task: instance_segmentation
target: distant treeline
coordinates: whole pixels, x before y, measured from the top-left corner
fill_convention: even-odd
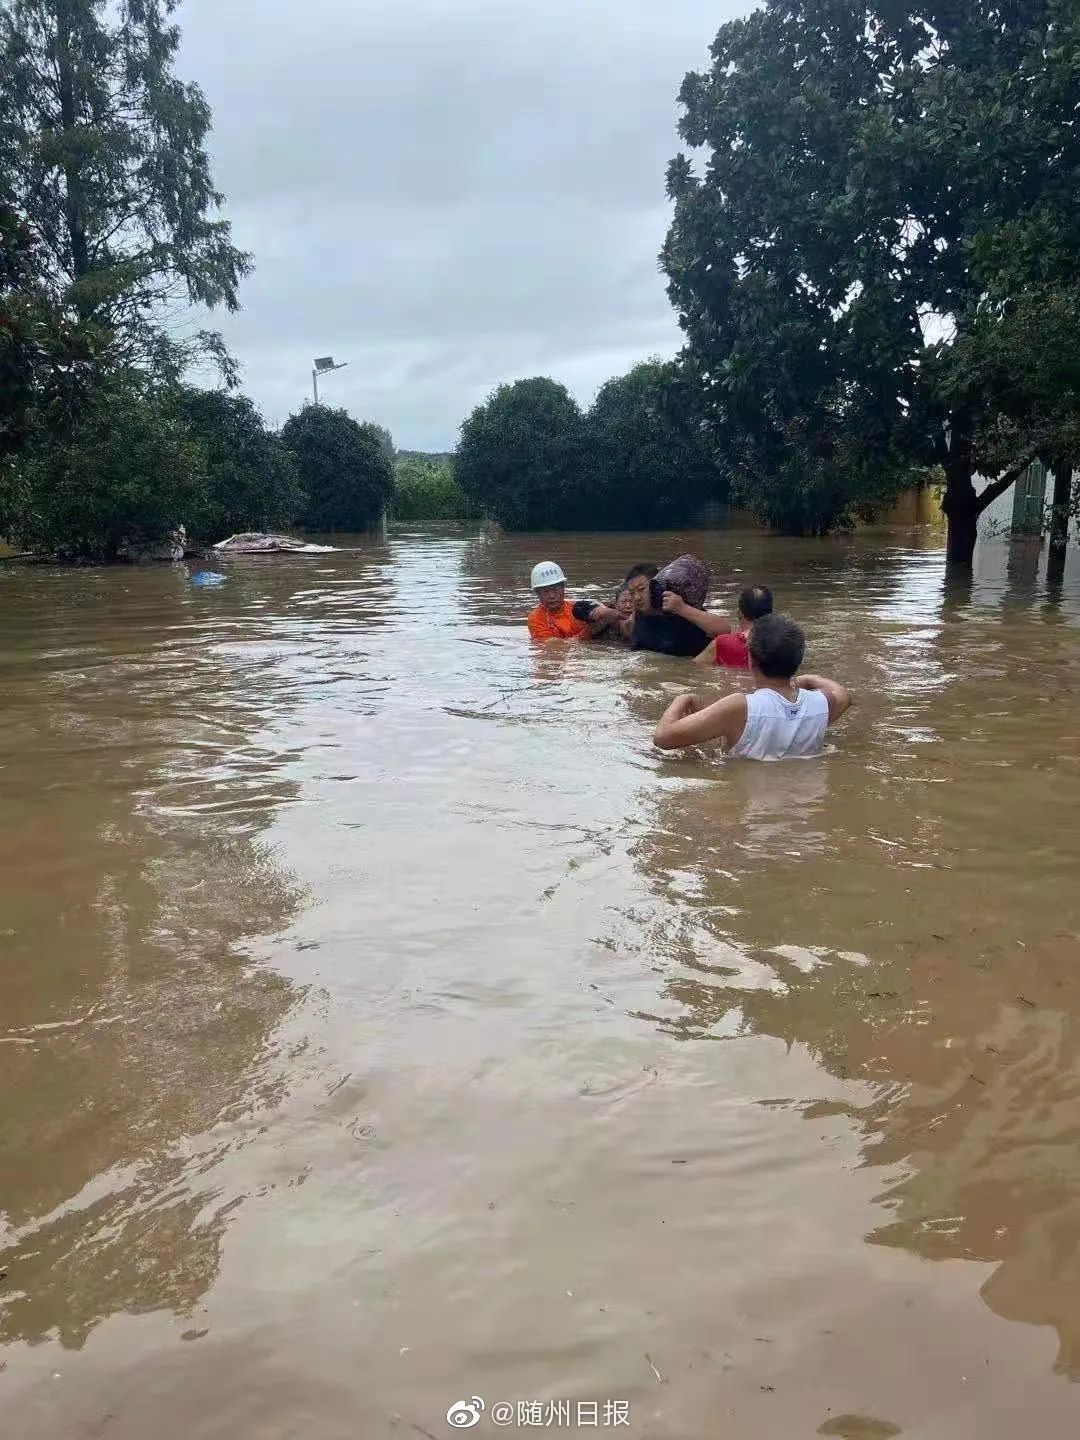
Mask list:
[[[686,523],[709,499],[725,499],[728,483],[694,397],[677,362],[650,360],[603,384],[590,408],[583,412],[564,386],[544,376],[502,385],[463,423],[454,468],[462,492],[475,511],[510,529],[650,529]]]
[[[395,488],[390,510],[394,521],[416,523],[462,522],[479,518],[479,513],[469,502],[456,480],[452,455],[399,450],[394,471]]]

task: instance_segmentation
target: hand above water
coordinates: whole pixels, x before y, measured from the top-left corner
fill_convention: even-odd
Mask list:
[[[687,693],[678,697],[667,710],[664,717],[670,720],[678,720],[698,712],[701,708],[701,702],[695,695]]]
[[[679,595],[671,591],[664,591],[662,597],[662,608],[665,613],[677,615],[681,615],[687,609],[686,602]]]

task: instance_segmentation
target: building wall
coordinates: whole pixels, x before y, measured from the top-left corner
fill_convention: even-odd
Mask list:
[[[880,524],[911,527],[926,525],[939,525],[945,523],[941,507],[941,487],[934,485],[924,484],[911,487],[901,492],[887,512],[883,513],[876,522]]]
[[[1032,516],[1039,487],[1039,471],[1042,473],[1042,517],[1041,533],[1045,534],[1049,528],[1049,508],[1053,491],[1052,479],[1046,476],[1044,470],[1036,462],[1020,480],[992,502],[980,515],[978,523],[979,540],[1009,538],[1014,533],[1031,533]],[[1080,537],[1076,520],[1070,522],[1070,540],[1077,541]],[[982,489],[982,477],[976,476],[976,487]]]

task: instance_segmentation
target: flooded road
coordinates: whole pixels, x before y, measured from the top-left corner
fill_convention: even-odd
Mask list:
[[[402,533],[339,555],[222,561],[226,586],[193,590],[182,568],[71,572],[0,567],[0,1431],[23,1440],[411,1440],[449,1435],[448,1406],[483,1399],[476,1436],[546,1427],[674,1439],[816,1436],[988,1439],[1072,1434],[1080,1403],[1080,570],[1048,589],[1030,549],[987,546],[968,594],[944,594],[942,552],[904,535],[802,543],[741,534],[506,539]],[[687,542],[714,562],[722,593],[762,580],[808,629],[808,667],[849,682],[859,702],[825,760],[767,766],[653,752],[651,729],[672,694],[724,684],[687,663],[598,646],[529,647],[523,627],[530,564],[551,552],[571,577],[606,589],[635,560],[663,560]],[[494,1424],[501,1403],[530,1404],[519,1427]]]

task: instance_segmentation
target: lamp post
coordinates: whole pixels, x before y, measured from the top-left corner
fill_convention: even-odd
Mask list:
[[[315,405],[319,405],[318,379],[320,375],[347,367],[348,362],[336,364],[332,357],[323,356],[315,359],[312,374],[314,401]]]

